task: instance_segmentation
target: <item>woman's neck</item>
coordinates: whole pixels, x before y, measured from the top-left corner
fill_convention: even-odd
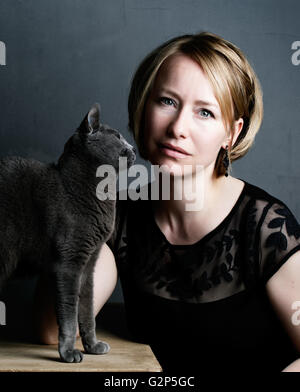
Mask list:
[[[152,202],[154,214],[157,222],[161,228],[166,232],[172,233],[176,236],[180,234],[188,240],[188,238],[192,239],[194,235],[197,237],[198,233],[194,233],[195,227],[201,226],[201,222],[206,222],[213,214],[216,205],[218,205],[221,198],[224,198],[226,191],[231,180],[231,177],[221,177],[217,178],[213,176],[206,176],[203,173],[202,178],[189,177],[182,181],[178,178],[171,177],[170,182],[170,197],[165,201],[163,197],[163,190],[167,191],[168,184],[164,184],[164,176],[159,177],[159,199]],[[177,197],[182,189],[182,197],[177,201]]]

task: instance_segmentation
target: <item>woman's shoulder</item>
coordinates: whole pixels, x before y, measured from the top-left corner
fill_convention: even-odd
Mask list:
[[[281,213],[287,216],[293,215],[290,209],[285,202],[270,193],[262,188],[246,181],[245,181],[244,193],[248,201],[260,211],[265,214],[268,212],[275,214]]]
[[[295,216],[286,203],[259,187],[249,183],[245,183],[245,194],[247,197],[250,208],[246,208],[248,212],[246,229],[248,233],[253,231],[254,237],[254,248],[256,253],[259,258],[259,266],[264,283],[274,274],[293,253],[300,249],[300,226]]]
[[[247,209],[252,214],[256,215],[256,220],[259,228],[272,229],[286,225],[287,235],[293,235],[298,239],[300,236],[300,226],[294,214],[284,201],[280,200],[278,197],[274,196],[265,190],[257,186],[244,181],[245,185],[244,191],[246,202],[252,207]]]
[[[280,203],[284,203],[276,197],[274,196],[264,189],[260,187],[248,182],[244,180],[243,180],[245,184],[245,193],[249,195],[253,199],[269,202],[276,202]]]

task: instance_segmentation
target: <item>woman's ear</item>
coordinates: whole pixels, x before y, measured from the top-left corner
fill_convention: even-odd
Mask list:
[[[244,121],[242,118],[240,118],[234,122],[234,126],[233,133],[232,135],[230,148],[232,149],[242,129],[243,129]]]
[[[226,139],[222,145],[222,147],[225,149],[227,145],[229,149],[229,152],[233,147],[242,129],[243,129],[244,121],[242,118],[240,118],[234,122],[232,131],[229,137],[227,138]]]

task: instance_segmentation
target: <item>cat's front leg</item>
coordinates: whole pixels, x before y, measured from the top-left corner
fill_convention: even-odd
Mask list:
[[[70,265],[67,269],[66,266],[59,268],[55,275],[56,297],[56,313],[59,330],[59,347],[58,347],[61,360],[70,363],[77,363],[82,361],[83,355],[81,351],[75,348],[78,313],[78,308],[80,285],[80,274],[78,270],[74,269],[74,265]]]
[[[93,354],[103,354],[107,353],[110,349],[109,344],[103,341],[98,341],[96,336],[95,327],[96,329],[95,320],[93,309],[93,280],[94,266],[97,258],[99,254],[99,249],[91,257],[84,271],[82,281],[80,292],[79,311],[79,328],[80,334],[84,348],[86,353]]]

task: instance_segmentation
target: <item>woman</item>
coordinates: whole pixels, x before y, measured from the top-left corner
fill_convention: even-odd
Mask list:
[[[255,186],[229,175],[231,162],[244,156],[251,147],[262,120],[263,109],[261,88],[254,72],[239,48],[210,32],[176,37],[157,48],[141,63],[133,79],[129,99],[129,128],[133,133],[142,157],[164,169],[155,182],[160,186],[159,200],[118,200],[116,227],[108,245],[102,248],[95,272],[95,314],[100,309],[114,288],[116,280],[115,260],[122,284],[128,325],[134,339],[150,344],[164,370],[193,370],[198,372],[228,370],[233,371],[300,370],[300,329],[292,320],[293,312],[292,305],[300,299],[300,232],[298,223],[284,203]],[[199,176],[201,185],[194,202],[198,208],[187,210],[190,198],[185,195],[178,200],[177,196],[185,173],[183,184],[190,189]],[[170,198],[166,201],[161,192],[168,174],[170,178]],[[49,342],[55,326],[51,322],[44,330],[44,340]]]

